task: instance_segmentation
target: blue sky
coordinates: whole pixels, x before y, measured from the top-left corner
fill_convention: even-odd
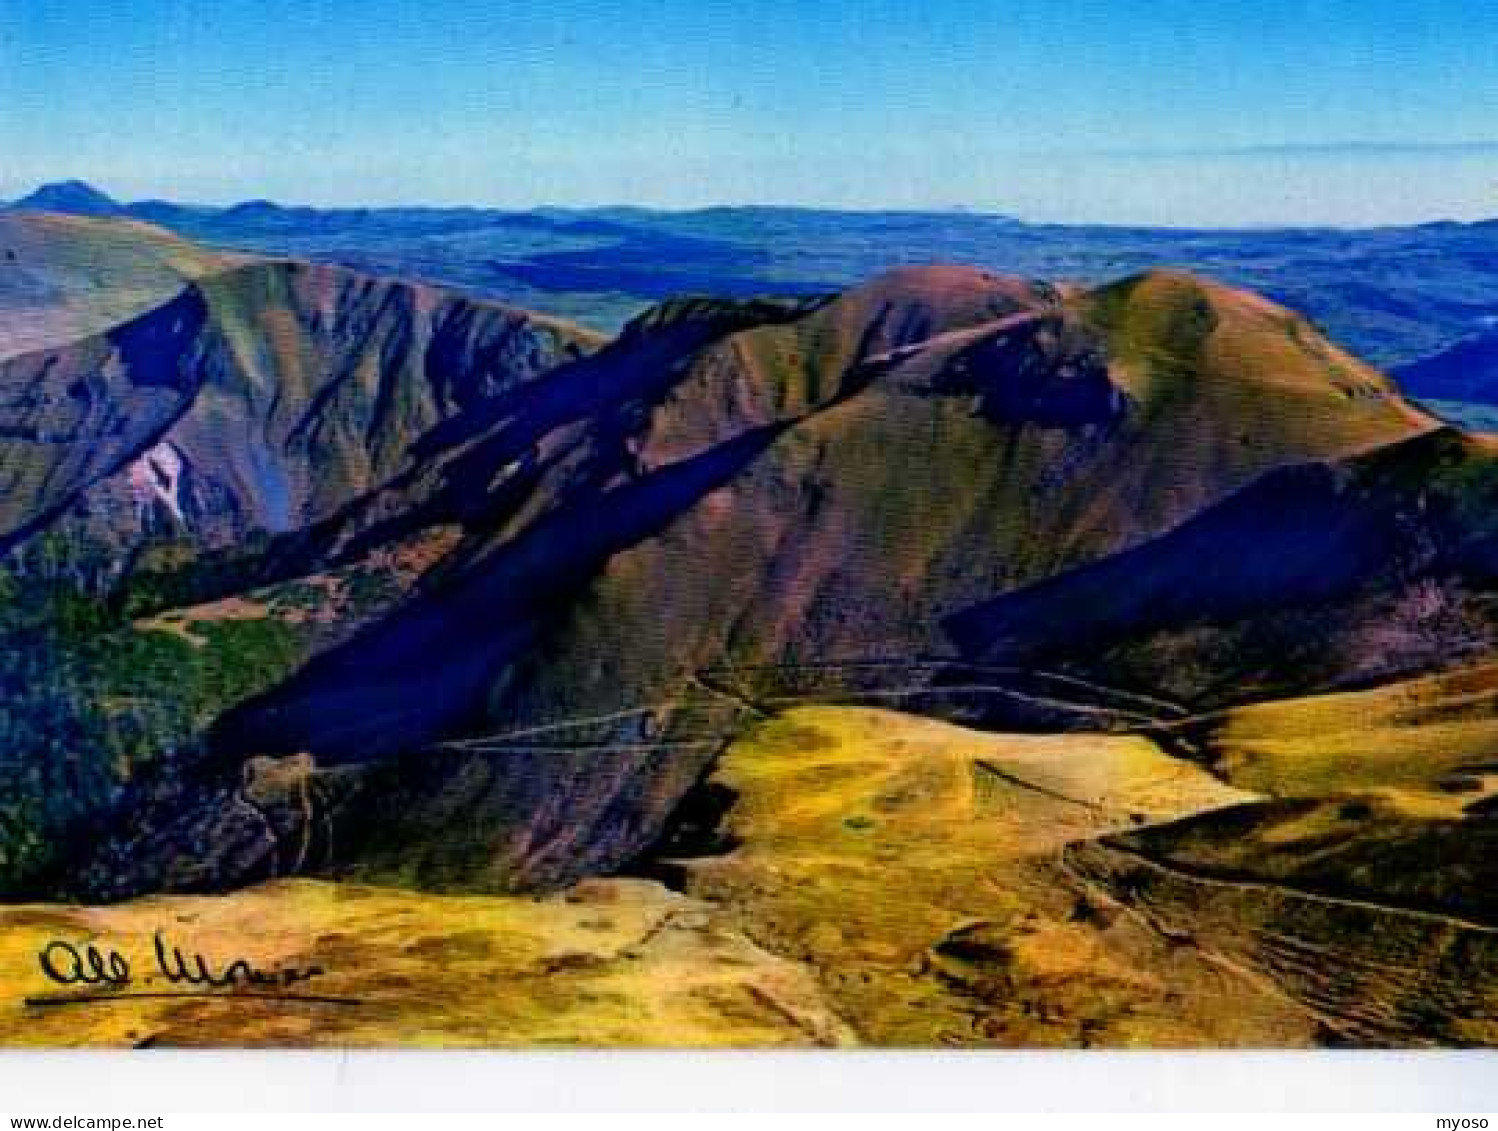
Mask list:
[[[82,176],[121,196],[223,201],[257,196],[306,203],[647,204],[670,206],[755,202],[875,207],[971,207],[1048,220],[1195,224],[1362,223],[1498,215],[1498,6],[1484,0],[1046,0],[814,0],[492,3],[398,0],[218,0],[0,0],[0,196],[16,195],[38,180]]]

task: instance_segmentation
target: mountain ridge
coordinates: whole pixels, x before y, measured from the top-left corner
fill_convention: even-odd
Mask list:
[[[463,532],[432,583],[374,623],[223,716],[211,731],[202,793],[168,801],[150,852],[134,851],[136,877],[173,865],[171,845],[201,839],[179,825],[226,819],[224,785],[254,768],[255,789],[326,792],[341,854],[317,865],[335,870],[381,859],[392,835],[405,864],[434,882],[551,886],[582,873],[616,867],[650,841],[711,756],[724,719],[796,682],[796,665],[819,659],[939,650],[942,612],[1117,552],[1170,526],[1285,460],[1358,450],[1436,427],[1374,372],[1338,352],[1283,308],[1166,271],[1094,291],[1064,290],[966,267],[893,271],[832,301],[804,306],[687,305],[645,320],[612,344],[494,402],[425,453],[442,471],[430,501],[437,526],[465,512],[450,496],[489,482],[491,510],[459,519]],[[590,745],[589,765],[459,742],[571,721]],[[475,839],[444,845],[413,841],[434,806],[475,814]],[[208,885],[267,859],[203,861]],[[707,689],[699,674],[742,671]],[[1250,409],[1260,416],[1246,442],[1241,430]]]

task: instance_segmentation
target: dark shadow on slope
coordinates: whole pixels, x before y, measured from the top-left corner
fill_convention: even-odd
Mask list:
[[[774,442],[789,424],[766,426],[537,523],[442,592],[422,598],[342,648],[318,658],[283,687],[224,716],[214,728],[209,741],[217,759],[233,760],[251,753],[311,750],[323,764],[364,762],[431,743],[482,722],[488,691],[504,666],[523,655],[611,555],[657,533],[705,494],[729,480]]]
[[[46,528],[92,485],[110,476],[157,442],[191,405],[203,380],[192,345],[206,323],[209,308],[199,288],[190,285],[174,299],[102,335],[55,349],[6,359],[0,365],[0,463],[40,458],[25,447],[66,449],[75,468],[62,490],[54,490],[55,472],[46,477],[45,488],[52,495],[15,529],[0,532],[0,554]],[[61,403],[62,407],[39,422],[31,418],[32,399],[40,395]],[[159,390],[161,396],[135,401],[135,390]],[[10,400],[11,390],[23,389],[19,404]]]
[[[1039,663],[1086,672],[1127,687],[1130,649],[1144,656],[1154,640],[1173,639],[1172,665],[1199,668],[1193,678],[1199,692],[1241,681],[1246,690],[1259,678],[1311,686],[1334,684],[1377,666],[1381,657],[1358,653],[1358,640],[1385,605],[1391,607],[1423,585],[1481,592],[1498,581],[1498,457],[1453,430],[1441,429],[1350,460],[1294,466],[1274,471],[1160,538],[1096,563],[962,611],[944,624],[964,656],[989,662]],[[1425,667],[1455,658],[1468,643],[1455,628],[1432,620],[1411,630],[1424,635]],[[1436,601],[1431,618],[1446,610]]]

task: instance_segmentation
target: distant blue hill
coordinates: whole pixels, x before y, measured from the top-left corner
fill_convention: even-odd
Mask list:
[[[90,216],[106,216],[122,214],[125,210],[119,203],[103,192],[80,180],[68,180],[42,185],[24,198],[13,203],[11,207],[18,210],[45,211]]]
[[[1417,397],[1498,406],[1498,328],[1462,340],[1439,353],[1393,369],[1392,373],[1407,392]]]

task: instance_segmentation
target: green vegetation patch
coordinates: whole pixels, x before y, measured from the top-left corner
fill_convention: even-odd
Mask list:
[[[196,643],[168,629],[140,629],[123,621],[117,605],[56,583],[25,582],[6,575],[0,601],[0,892],[23,890],[28,880],[49,866],[78,823],[98,816],[113,803],[122,787],[148,767],[168,767],[189,757],[205,727],[227,708],[283,680],[306,659],[310,635],[299,626],[275,619],[200,621],[191,626]]]

